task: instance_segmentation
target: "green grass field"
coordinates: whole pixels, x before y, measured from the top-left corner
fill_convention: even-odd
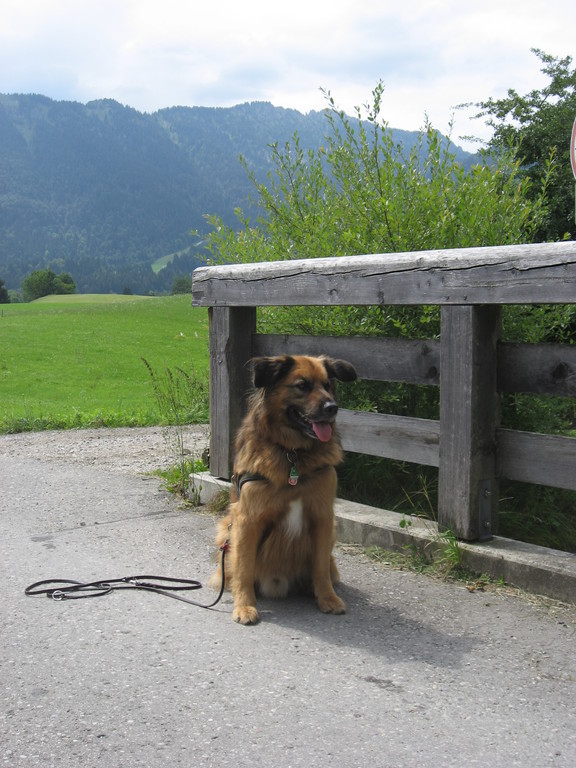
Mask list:
[[[29,304],[7,304],[0,307],[0,432],[94,426],[150,425],[164,423],[169,419],[154,393],[154,383],[161,386],[168,369],[173,372],[181,369],[203,384],[198,390],[207,389],[208,363],[208,319],[207,310],[191,307],[190,296],[152,297],[77,295],[48,297]],[[197,417],[207,418],[207,402],[195,404]],[[142,359],[146,358],[154,373],[154,382]]]

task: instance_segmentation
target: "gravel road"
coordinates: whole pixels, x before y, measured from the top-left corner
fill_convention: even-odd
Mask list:
[[[179,432],[176,428],[153,427],[149,428],[88,429],[20,433],[0,436],[0,456],[19,457],[44,461],[59,461],[86,466],[97,466],[103,469],[132,474],[148,473],[171,466],[177,461]],[[208,445],[209,435],[208,425],[195,425],[184,427],[181,434],[184,451],[198,458]]]

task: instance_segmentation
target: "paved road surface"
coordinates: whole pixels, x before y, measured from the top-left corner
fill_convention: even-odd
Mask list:
[[[115,593],[97,599],[63,603],[23,596],[24,587],[38,579],[56,577],[87,580],[146,572],[206,580],[212,569],[214,519],[182,508],[150,478],[105,467],[12,455],[6,438],[0,438],[2,589],[0,764],[14,768],[153,768],[183,766],[389,768],[480,766],[487,768],[574,768],[576,764],[576,612],[506,594],[470,592],[462,585],[444,584],[414,573],[384,570],[357,553],[337,553],[344,584],[340,591],[350,609],[344,617],[324,616],[306,599],[262,603],[264,620],[255,628],[233,624],[229,597],[214,610],[202,610],[156,595],[137,592]],[[209,599],[214,594],[207,589],[193,596]]]

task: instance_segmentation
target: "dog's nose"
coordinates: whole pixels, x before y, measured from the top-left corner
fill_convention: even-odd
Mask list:
[[[333,417],[337,414],[338,406],[336,402],[332,401],[327,401],[323,407],[324,415],[331,417]]]

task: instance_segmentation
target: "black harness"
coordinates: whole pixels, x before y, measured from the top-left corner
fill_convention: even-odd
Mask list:
[[[236,493],[237,498],[240,499],[241,491],[244,485],[249,482],[256,481],[270,482],[270,480],[262,474],[258,473],[244,472],[246,473],[234,474],[231,478],[231,483]],[[313,470],[313,474],[321,472],[330,467],[332,465],[326,464]],[[304,475],[300,475],[297,480],[300,482],[305,482],[308,476]],[[294,481],[288,483],[293,486],[297,484]]]
[[[239,500],[242,488],[247,482],[256,481],[260,481],[269,482],[266,477],[258,473],[250,473],[249,472],[236,475],[232,475],[231,482],[236,492],[236,495]]]

